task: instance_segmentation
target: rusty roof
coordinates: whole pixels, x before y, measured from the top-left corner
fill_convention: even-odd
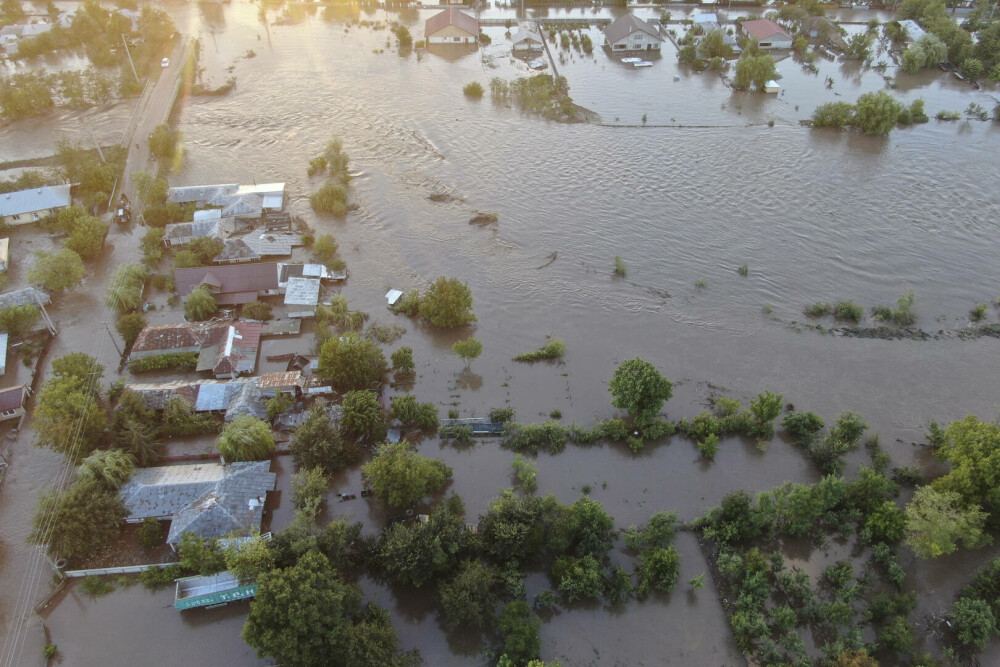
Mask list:
[[[136,339],[132,347],[132,352],[142,352],[156,350],[166,351],[179,349],[196,348],[203,344],[208,328],[205,323],[197,323],[172,324],[148,326],[142,330]]]
[[[779,34],[791,40],[791,35],[777,23],[768,19],[756,19],[741,22],[740,26],[746,34],[753,37],[759,42],[772,38],[775,34]]]
[[[269,387],[282,387],[301,386],[304,382],[303,374],[299,371],[287,371],[283,372],[266,373],[259,376],[258,386],[262,388]]]

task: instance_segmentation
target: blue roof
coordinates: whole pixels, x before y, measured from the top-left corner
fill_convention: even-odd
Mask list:
[[[7,193],[0,195],[0,216],[8,216],[69,206],[71,202],[70,190],[72,186],[68,185],[49,186]]]

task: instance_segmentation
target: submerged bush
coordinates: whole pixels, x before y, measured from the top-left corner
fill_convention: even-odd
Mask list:
[[[348,211],[347,198],[347,191],[345,187],[339,183],[327,182],[317,192],[310,196],[310,204],[315,212],[339,216],[345,215]]]
[[[526,362],[532,362],[542,360],[547,360],[556,359],[562,356],[565,352],[566,347],[563,339],[554,339],[539,349],[529,352],[523,353],[513,357],[513,361]]]
[[[864,316],[864,308],[858,305],[851,299],[846,301],[838,301],[834,306],[833,312],[836,319],[854,323],[859,322]]]
[[[483,86],[478,81],[474,81],[467,84],[463,87],[463,94],[468,97],[477,98],[481,98],[485,93]]]

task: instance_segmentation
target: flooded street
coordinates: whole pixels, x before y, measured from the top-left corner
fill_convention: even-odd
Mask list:
[[[201,39],[206,80],[217,86],[235,74],[238,87],[225,97],[192,98],[179,116],[185,156],[170,185],[286,182],[286,209],[336,238],[351,274],[341,293],[375,322],[403,324],[409,330],[396,344],[414,348],[416,398],[474,417],[508,405],[522,422],[540,422],[559,409],[564,423],[612,416],[606,383],[619,362],[639,355],[678,385],[665,411],[673,419],[696,415],[714,391],[747,401],[765,388],[829,420],[844,409],[861,412],[897,465],[913,462],[927,421],[997,416],[998,340],[885,341],[838,337],[787,327],[809,302],[851,299],[864,306],[888,304],[912,287],[918,327],[930,331],[968,327],[970,307],[1000,297],[995,255],[1000,221],[1000,124],[935,121],[877,138],[801,127],[817,105],[885,87],[881,75],[819,60],[819,74],[806,74],[789,59],[779,63],[783,96],[735,93],[716,75],[684,71],[670,43],[652,68],[629,71],[599,48],[559,66],[574,100],[617,126],[556,124],[462,94],[463,84],[526,71],[503,56],[504,28],[490,28],[494,70],[474,51],[401,56],[385,45],[392,33],[358,27],[356,22],[398,18],[382,10],[321,20],[322,9],[292,25],[264,27],[252,3],[169,8],[181,32]],[[676,436],[637,455],[620,446],[576,447],[538,458],[538,491],[572,503],[587,484],[621,528],[642,523],[654,512],[672,509],[686,522],[734,489],[765,490],[784,482],[818,480],[815,469],[794,448],[777,438],[764,453],[740,438],[724,439],[713,464],[704,461],[691,441]],[[614,607],[570,605],[542,624],[542,657],[569,665],[742,664],[711,582],[693,594],[684,582],[708,569],[692,534],[679,534],[680,582],[672,594]],[[44,619],[66,665],[157,664],[263,665],[239,637],[247,606],[180,614],[171,607],[173,590],[151,593],[138,586],[93,600],[71,587]],[[15,599],[37,493],[50,487],[60,456],[31,446],[30,428],[16,442],[17,460],[0,494],[6,552],[0,572],[0,600]],[[427,596],[362,579],[365,596],[389,609],[403,649],[418,648],[428,665],[485,665],[481,638],[445,633]],[[455,470],[450,490],[464,497],[469,523],[511,482],[511,454],[491,439],[461,450],[435,438],[421,442],[420,453],[441,458]],[[441,275],[469,282],[479,324],[463,331],[441,332],[386,310],[387,289],[422,289]],[[306,166],[334,135],[341,137],[355,173],[350,195],[359,208],[344,219],[317,218],[307,200],[323,181],[306,177]],[[84,287],[58,301],[52,313],[62,329],[48,358],[87,347],[112,266],[102,265]],[[923,96],[929,114],[988,102],[996,90],[977,92],[939,71],[899,77],[894,95],[907,102]],[[51,154],[53,127],[79,141],[88,115],[0,127],[0,153],[10,160]],[[947,605],[962,581],[943,581],[943,561],[907,563],[908,585],[918,587],[925,608]],[[370,532],[380,528],[385,513],[367,500],[340,503],[331,497],[327,516],[363,521]],[[568,351],[559,364],[517,364],[510,357],[541,346],[548,335],[565,339]],[[274,463],[282,492],[270,517],[274,531],[291,521],[290,458]],[[264,341],[258,371],[284,369],[264,361],[268,354],[313,352],[312,336]],[[133,107],[126,102],[95,119],[101,142],[123,129]],[[450,345],[474,332],[484,351],[467,370]],[[400,18],[418,40],[431,10],[408,10]],[[360,468],[335,475],[331,491],[360,489]],[[495,229],[468,224],[479,210],[499,213]],[[960,565],[968,573],[991,554],[970,551]],[[528,579],[529,597],[551,586],[541,572]],[[134,244],[144,229],[130,237],[112,229],[109,244]],[[180,307],[151,315],[158,323],[180,320]],[[628,264],[627,278],[611,276],[615,254]],[[108,344],[106,379],[113,378],[115,355]],[[461,198],[448,204],[427,199],[439,192]]]

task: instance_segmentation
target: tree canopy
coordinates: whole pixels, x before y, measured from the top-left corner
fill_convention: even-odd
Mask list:
[[[361,452],[355,443],[344,439],[333,423],[326,411],[317,406],[311,409],[302,424],[296,429],[291,438],[290,447],[296,465],[302,468],[311,468],[319,466],[329,473],[333,473],[358,460]]]
[[[929,486],[917,488],[913,499],[906,507],[906,542],[921,558],[933,558],[952,553],[957,550],[959,540],[968,548],[982,546],[991,540],[983,531],[987,516],[978,506],[965,507],[959,494],[948,491],[939,491]]]
[[[734,86],[738,89],[763,91],[768,80],[776,80],[779,76],[772,57],[767,53],[747,50],[737,62],[734,81]]]
[[[27,275],[29,281],[53,292],[60,292],[74,287],[80,283],[86,273],[82,260],[79,254],[68,248],[64,248],[53,253],[40,250],[34,252],[35,260],[34,265],[28,270]]]
[[[478,628],[484,628],[491,622],[497,600],[494,590],[497,580],[495,570],[475,560],[465,562],[454,576],[439,587],[439,600],[446,628],[451,631],[462,625]]]
[[[662,376],[652,364],[637,357],[619,364],[609,384],[609,390],[613,396],[612,405],[617,408],[626,410],[638,425],[651,423],[657,416],[664,402],[672,396],[672,383]]]
[[[419,315],[427,320],[434,326],[445,328],[453,328],[463,326],[476,321],[476,317],[472,312],[473,301],[471,291],[466,284],[454,278],[440,277],[428,288],[420,298],[419,305]]]
[[[68,559],[83,558],[92,555],[115,539],[127,514],[126,510],[116,491],[104,485],[88,480],[81,480],[62,490],[54,490],[42,496],[34,519],[29,541],[39,545],[48,544],[53,552]]]
[[[239,415],[226,425],[222,433],[217,440],[217,447],[220,453],[228,462],[262,460],[270,458],[275,449],[275,441],[269,424],[265,421],[249,415]]]
[[[946,432],[946,441],[934,454],[952,465],[950,472],[934,481],[934,489],[958,493],[966,504],[978,505],[994,515],[1000,508],[1000,487],[995,480],[1000,479],[1000,426],[994,423],[983,421],[971,415],[962,420],[952,423]]]
[[[472,360],[477,358],[481,354],[483,347],[482,342],[474,337],[470,337],[463,341],[456,341],[452,347],[452,351],[466,362],[467,367]]]
[[[373,459],[362,467],[363,478],[370,484],[380,502],[390,507],[397,508],[406,507],[429,495],[441,490],[452,475],[452,469],[439,460],[422,456],[416,452],[408,441],[403,440],[397,443],[384,443],[379,446]]]
[[[34,427],[36,435],[36,445],[48,447],[78,460],[87,455],[100,444],[107,426],[107,417],[100,399],[101,380],[104,368],[96,360],[83,353],[72,353],[52,361],[52,376],[42,385],[34,413]]]
[[[382,351],[374,342],[355,333],[351,332],[339,337],[335,336],[325,341],[321,347],[319,359],[319,373],[331,382],[335,389],[343,391],[367,389],[376,387],[388,371],[388,365]]]
[[[184,308],[185,318],[191,321],[201,321],[209,319],[217,313],[219,308],[217,301],[212,293],[204,286],[198,286],[190,292],[184,301]]]

